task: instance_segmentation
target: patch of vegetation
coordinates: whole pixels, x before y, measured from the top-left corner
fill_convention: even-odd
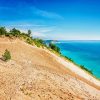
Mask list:
[[[81,68],[86,71],[93,75],[93,72],[85,67],[84,65],[80,65]]]
[[[7,32],[5,28],[6,27],[0,27],[0,36],[8,34],[7,33]]]
[[[50,48],[60,54],[62,54],[60,52],[60,48],[58,47],[53,43],[49,43],[49,48]]]
[[[72,59],[66,56],[63,57],[69,60],[69,61],[74,62]]]
[[[26,41],[28,44],[33,44],[33,40],[31,38],[27,38]]]
[[[94,76],[92,71],[88,69],[83,65],[79,65],[75,63],[72,59],[66,56],[61,55],[61,56],[70,61],[81,68],[82,69],[86,71],[92,75]]]
[[[34,41],[34,42],[37,47],[41,47],[45,46],[46,48],[46,44],[45,43],[42,39],[36,38],[32,40]]]
[[[8,52],[7,48],[2,56],[4,61],[7,61],[11,59],[11,55],[9,50]]]
[[[22,32],[19,30],[15,28],[11,29],[10,31],[6,31],[6,28],[4,27],[0,27],[0,36],[6,36],[11,38],[16,37],[16,38],[25,39],[23,40],[29,44],[33,45],[34,44],[38,47],[45,47],[49,49],[51,49],[55,51],[60,54],[60,48],[58,47],[54,44],[50,43],[48,47],[45,42],[41,39],[37,38],[33,38],[32,35],[32,34],[31,30],[28,30],[27,33]]]
[[[12,29],[8,32],[7,32],[5,27],[0,27],[0,36],[6,36],[11,38],[14,37],[22,39],[24,39],[26,43],[27,42],[29,44],[33,45],[33,43],[38,47],[45,47],[43,46],[47,47],[46,46],[45,42],[41,39],[37,38],[33,38],[32,35],[31,29],[30,31],[29,29],[27,33],[22,32],[19,30],[15,28]]]

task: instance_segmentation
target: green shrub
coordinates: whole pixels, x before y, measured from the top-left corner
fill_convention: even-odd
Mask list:
[[[72,62],[74,62],[72,59],[66,56],[64,56],[65,58]]]
[[[13,30],[10,30],[9,34],[11,34],[11,35],[16,37],[20,37],[21,33],[20,31],[15,28],[11,29]]]
[[[46,45],[45,44],[43,40],[38,38],[36,38],[32,40],[34,41],[34,42],[37,47],[41,47],[42,45],[42,47]]]
[[[59,53],[60,53],[60,48],[58,47],[54,44],[53,43],[49,43],[49,47],[53,50]]]
[[[1,56],[3,56],[3,60],[6,61],[10,60],[11,58],[11,56],[10,51],[9,51],[6,49],[4,54]]]
[[[92,74],[94,73],[90,70],[86,68],[82,65],[80,65],[81,68],[85,70],[91,74]]]
[[[27,38],[26,41],[27,43],[32,44],[33,42],[34,41],[30,38]]]
[[[0,37],[2,35],[6,35],[7,33],[6,29],[4,28],[6,27],[0,27]]]
[[[31,32],[32,34],[31,30],[28,30],[27,36],[30,37],[31,37]]]

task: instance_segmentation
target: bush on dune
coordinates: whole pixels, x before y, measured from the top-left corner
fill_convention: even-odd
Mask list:
[[[27,38],[26,41],[28,43],[32,45],[33,44],[33,40],[31,38]]]
[[[64,56],[65,58],[72,62],[74,62],[72,59],[66,56]]]
[[[34,42],[37,47],[41,47],[42,45],[42,47],[46,45],[45,44],[43,40],[38,38],[36,38],[32,40],[34,41]]]
[[[91,74],[93,74],[93,72],[85,67],[86,66],[80,65],[80,67]]]
[[[49,47],[55,51],[59,53],[60,53],[60,48],[58,47],[54,44],[53,43],[49,43]]]
[[[8,52],[7,48],[2,56],[4,61],[7,61],[11,59],[11,55],[9,50]]]
[[[16,37],[20,37],[21,33],[20,31],[14,28],[11,30],[10,30],[9,34]]]
[[[7,33],[7,32],[5,28],[6,27],[0,27],[0,36],[8,34]]]

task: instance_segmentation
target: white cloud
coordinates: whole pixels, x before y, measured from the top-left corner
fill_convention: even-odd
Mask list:
[[[29,28],[32,32],[32,36],[34,37],[43,38],[43,39],[49,36],[47,35],[53,33],[53,31],[54,31],[56,26],[52,26],[52,27],[41,24],[36,24],[22,23],[23,24],[13,23],[15,24],[10,23],[8,27],[8,25],[6,25],[7,31],[8,31],[13,28],[15,27],[15,28],[20,30],[21,32],[25,32],[26,33]]]
[[[34,7],[31,8],[33,12],[33,14],[41,15],[40,16],[48,18],[60,19],[64,19],[63,18],[62,16],[58,14],[53,12],[49,12],[45,10],[42,10],[38,8]]]
[[[56,19],[62,19],[64,18],[60,15],[54,12],[50,12],[45,10],[43,10],[40,8],[34,7],[36,6],[30,6],[32,7],[28,6],[22,7],[22,5],[20,5],[14,8],[12,7],[0,7],[1,12],[2,11],[6,11],[5,10],[10,13],[11,12],[15,14],[16,14],[16,16],[20,17],[18,16],[26,18],[30,16],[31,19],[33,17],[34,19],[35,14],[37,17],[37,15],[45,18]],[[6,14],[6,13],[5,12],[5,14]]]
[[[44,29],[40,31],[43,33],[50,32],[54,30],[46,29]]]
[[[37,32],[32,32],[33,37],[44,38],[46,37],[46,34]]]
[[[30,24],[24,23],[22,24],[18,23],[20,24],[16,23],[18,24],[12,24],[8,26],[13,27],[42,27],[46,25],[34,24]]]

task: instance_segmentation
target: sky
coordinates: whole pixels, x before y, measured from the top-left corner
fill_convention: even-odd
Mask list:
[[[16,28],[21,30],[22,31],[27,32],[28,29],[32,30],[32,35],[33,37],[37,37],[45,39],[62,40],[100,40],[100,0],[0,0],[0,26],[5,26],[8,30],[15,27]]]

